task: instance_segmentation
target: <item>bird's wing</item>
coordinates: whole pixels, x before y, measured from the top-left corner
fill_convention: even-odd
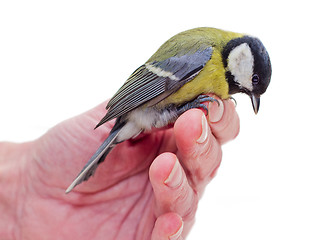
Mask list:
[[[159,101],[160,101],[179,89],[187,82],[193,79],[211,58],[212,54],[212,47],[209,47],[202,50],[199,50],[193,53],[189,53],[184,55],[171,57],[162,61],[148,62],[137,69],[128,79],[109,102],[107,106],[108,112],[96,127],[97,127],[110,120],[121,116],[149,101],[159,96]]]

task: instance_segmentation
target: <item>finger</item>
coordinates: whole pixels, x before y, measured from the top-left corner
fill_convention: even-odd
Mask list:
[[[193,188],[199,193],[203,191],[206,184],[213,178],[215,171],[219,166],[221,161],[222,153],[220,145],[216,139],[212,134],[204,113],[196,108],[186,112],[175,122],[174,131],[179,157],[185,167],[188,178]]]
[[[175,213],[167,213],[165,214],[160,216],[156,221],[152,234],[152,240],[179,240],[183,239],[181,235],[183,230],[183,223],[181,217]]]
[[[209,112],[208,117],[212,131],[212,132],[221,144],[233,139],[238,135],[240,127],[239,124],[239,118],[237,112],[236,112],[234,103],[230,100],[222,100],[215,96],[212,96],[218,100],[219,104],[216,102],[209,102],[208,105]]]
[[[149,175],[150,179],[153,189],[155,197],[155,213],[157,217],[165,213],[170,212],[174,212],[178,214],[182,217],[184,221],[189,221],[193,220],[196,211],[197,205],[197,196],[189,185],[184,172],[177,158],[174,154],[170,153],[163,153],[156,158],[152,164],[149,170]]]

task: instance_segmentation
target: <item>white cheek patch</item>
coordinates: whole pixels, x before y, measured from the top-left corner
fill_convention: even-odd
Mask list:
[[[231,51],[228,57],[228,67],[231,73],[235,78],[235,80],[240,86],[249,90],[251,92],[253,88],[252,83],[252,77],[253,73],[254,59],[251,50],[248,44],[247,43],[243,43],[235,48]]]

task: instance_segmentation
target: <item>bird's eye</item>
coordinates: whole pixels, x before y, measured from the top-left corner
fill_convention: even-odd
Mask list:
[[[256,74],[255,73],[252,77],[252,83],[256,85],[257,84],[259,83],[259,76]]]

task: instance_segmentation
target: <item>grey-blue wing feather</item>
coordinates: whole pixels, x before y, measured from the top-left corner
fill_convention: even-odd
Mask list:
[[[157,62],[153,62],[152,66],[158,67],[168,72],[172,72],[176,77],[180,79],[180,80],[189,78],[190,76],[203,68],[207,61],[210,60],[212,53],[212,47],[210,47],[203,50],[199,50],[192,54],[188,54],[180,56],[177,56],[171,57],[163,61]]]
[[[211,58],[212,54],[212,47],[209,47],[202,50],[199,50],[193,53],[171,57],[162,61],[157,62],[149,62],[143,65],[136,70],[112,98],[109,102],[107,106],[108,111],[104,118],[98,123],[97,127],[110,120],[121,116],[129,112],[147,102],[167,92],[163,97],[159,99],[160,101],[179,89],[187,82],[194,78]],[[153,66],[156,71],[151,70]]]

